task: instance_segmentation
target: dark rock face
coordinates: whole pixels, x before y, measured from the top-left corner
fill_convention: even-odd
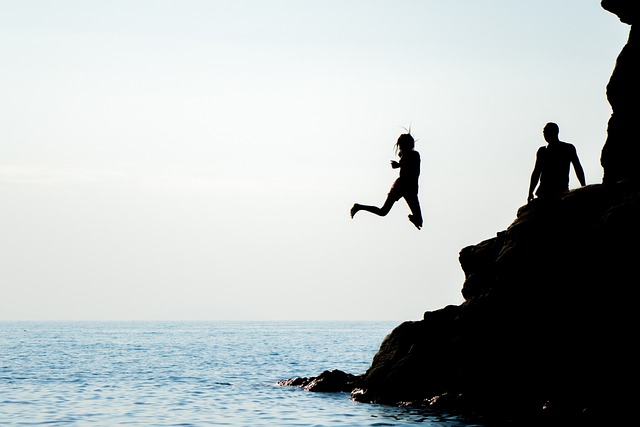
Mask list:
[[[351,392],[358,384],[361,376],[352,375],[339,370],[328,371],[328,370],[315,377],[299,377],[280,381],[276,384],[283,386],[294,386],[302,388],[309,391],[324,392]]]
[[[466,278],[463,288],[465,303],[425,313],[423,321],[401,323],[383,342],[370,367],[351,394],[356,401],[399,404],[408,402],[435,407],[532,418],[562,415],[574,419],[591,417],[619,407],[623,400],[619,394],[636,371],[631,355],[636,326],[632,300],[626,296],[639,281],[636,273],[640,250],[636,242],[640,241],[640,192],[623,184],[611,185],[598,184],[576,189],[557,201],[535,200],[519,210],[516,220],[505,230],[493,238],[461,250],[460,259]]]
[[[601,6],[606,10],[617,15],[623,23],[631,25],[640,19],[640,4],[635,0],[601,0]]]
[[[638,417],[632,411],[638,399],[635,382],[638,374],[636,355],[637,321],[634,296],[640,281],[640,154],[640,36],[634,26],[640,18],[640,0],[604,0],[601,5],[632,26],[629,41],[619,56],[606,92],[613,110],[601,159],[605,174],[602,183],[576,189],[555,200],[535,200],[520,208],[513,223],[494,237],[460,250],[459,260],[466,277],[462,290],[464,303],[425,313],[422,320],[401,323],[385,339],[365,374],[354,376],[337,371],[326,371],[318,377],[282,381],[281,385],[296,385],[310,390],[349,391],[355,401],[399,405],[412,404],[450,411],[462,411],[515,420],[515,425],[539,425],[543,420],[566,426],[589,425],[626,425]]]
[[[459,411],[521,422],[559,421],[565,425],[580,425],[612,420],[613,415],[626,417],[625,409],[634,408],[637,394],[633,389],[636,376],[635,341],[637,326],[633,293],[640,282],[637,272],[640,258],[640,188],[620,183],[591,185],[574,190],[557,200],[535,200],[520,208],[513,223],[495,237],[462,249],[459,258],[466,277],[463,287],[464,303],[425,313],[422,320],[401,323],[385,338],[368,371],[358,376],[327,370],[317,377],[280,381],[281,385],[299,386],[311,391],[350,391],[354,401],[395,405],[414,405],[449,411]]]
[[[640,169],[637,164],[640,160],[640,78],[640,35],[637,26],[640,19],[640,3],[636,0],[603,0],[601,4],[603,8],[617,15],[621,21],[631,26],[628,42],[619,55],[607,88],[607,98],[613,111],[608,124],[607,139],[601,154],[601,164],[604,169],[603,183],[612,183],[624,179],[640,181]]]

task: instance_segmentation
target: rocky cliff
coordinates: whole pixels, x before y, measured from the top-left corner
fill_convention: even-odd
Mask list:
[[[625,184],[597,184],[574,190],[561,199],[550,203],[536,200],[520,209],[514,223],[493,238],[461,250],[459,259],[466,276],[463,291],[465,303],[425,313],[423,321],[401,323],[383,342],[370,367],[352,390],[352,397],[357,401],[396,404],[406,402],[433,407],[529,418],[569,417],[575,419],[620,412],[628,402],[628,386],[635,376],[634,344],[636,333],[633,293],[638,282],[637,268],[640,257],[640,191]]]
[[[316,377],[283,381],[282,385],[296,385],[312,391],[350,391],[353,399],[360,402],[427,406],[433,408],[531,420],[550,419],[592,420],[613,414],[623,415],[636,395],[634,379],[636,375],[635,342],[637,334],[634,292],[637,285],[640,254],[640,190],[626,183],[589,185],[572,191],[556,201],[535,200],[520,209],[512,225],[492,238],[461,250],[459,259],[466,277],[463,287],[464,303],[425,313],[422,320],[402,323],[385,338],[370,367],[364,374],[355,376],[336,371],[326,372]]]
[[[617,15],[622,22],[631,26],[628,41],[617,58],[615,67],[607,87],[607,98],[613,111],[608,124],[608,132],[607,139],[601,154],[601,164],[604,170],[603,182],[608,183],[624,179],[633,179],[637,181],[640,179],[640,169],[637,164],[640,153],[640,123],[638,119],[640,112],[640,37],[638,26],[640,18],[640,3],[636,0],[603,0],[601,4],[603,8]]]
[[[607,90],[613,112],[608,125],[608,136],[602,152],[603,182],[574,190],[555,200],[535,200],[520,208],[512,224],[492,238],[461,250],[458,258],[466,277],[462,290],[465,302],[425,313],[422,320],[402,323],[385,338],[369,369],[363,374],[354,376],[336,371],[326,372],[317,377],[292,379],[280,383],[318,391],[349,391],[354,401],[420,405],[447,410],[459,410],[519,420],[559,420],[566,425],[627,416],[637,396],[634,390],[637,373],[634,342],[636,338],[635,287],[640,284],[637,271],[640,264],[640,168],[637,164],[640,152],[639,41],[633,26],[637,21],[640,3],[635,0],[604,0],[602,6],[620,17],[621,21],[632,25],[628,43],[619,56]]]

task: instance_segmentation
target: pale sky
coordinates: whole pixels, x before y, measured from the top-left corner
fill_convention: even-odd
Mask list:
[[[599,0],[386,0],[108,0],[0,0],[0,287],[0,320],[421,320],[423,312],[462,302],[463,275],[457,253],[506,229],[526,200],[530,175],[546,121],[560,125],[560,139],[575,144],[589,184],[601,182],[600,154],[611,110],[604,92],[617,56],[627,40],[629,27],[601,8]],[[396,137],[410,126],[423,161],[419,195],[426,224],[419,232],[407,219],[409,209],[402,199],[384,219],[362,211],[352,220],[348,211],[354,202],[381,205],[398,172],[390,167]],[[579,186],[572,169],[570,187]]]

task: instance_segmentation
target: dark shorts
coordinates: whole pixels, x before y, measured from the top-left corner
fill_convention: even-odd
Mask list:
[[[402,198],[411,197],[417,197],[418,191],[417,186],[409,186],[404,183],[399,177],[394,183],[388,194],[388,197],[396,202]]]

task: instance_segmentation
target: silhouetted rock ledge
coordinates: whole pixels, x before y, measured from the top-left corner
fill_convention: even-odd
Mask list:
[[[362,376],[358,376],[338,370],[328,370],[315,377],[297,377],[292,379],[279,381],[277,385],[286,386],[295,386],[303,388],[309,391],[324,392],[350,392],[357,387]]]
[[[519,209],[512,224],[492,238],[462,249],[458,257],[466,278],[461,291],[465,302],[424,314],[423,320],[401,323],[384,339],[368,370],[359,376],[337,371],[326,371],[316,377],[287,380],[279,384],[299,386],[311,391],[349,391],[353,399],[360,402],[424,406],[440,410],[480,414],[498,420],[511,420],[514,425],[556,424],[566,426],[589,425],[636,425],[638,416],[634,411],[638,400],[636,342],[638,336],[635,295],[639,284],[640,250],[640,40],[636,26],[640,19],[640,2],[636,0],[602,0],[601,5],[631,27],[628,41],[618,56],[607,90],[607,98],[612,108],[601,156],[604,183],[578,188],[555,200],[536,199]]]
[[[280,381],[282,385],[299,386],[311,391],[348,391],[354,401],[398,405],[417,405],[449,411],[457,411],[522,420],[569,420],[572,425],[614,415],[622,416],[636,398],[635,383],[637,362],[634,349],[637,336],[634,292],[637,285],[640,254],[640,190],[626,183],[590,185],[568,192],[563,198],[551,201],[535,200],[519,209],[516,218],[509,227],[492,238],[460,250],[459,259],[466,278],[462,290],[465,301],[459,306],[452,305],[425,314],[422,320],[405,322],[396,327],[383,341],[368,370],[359,376],[337,371],[326,371],[317,377]]]

